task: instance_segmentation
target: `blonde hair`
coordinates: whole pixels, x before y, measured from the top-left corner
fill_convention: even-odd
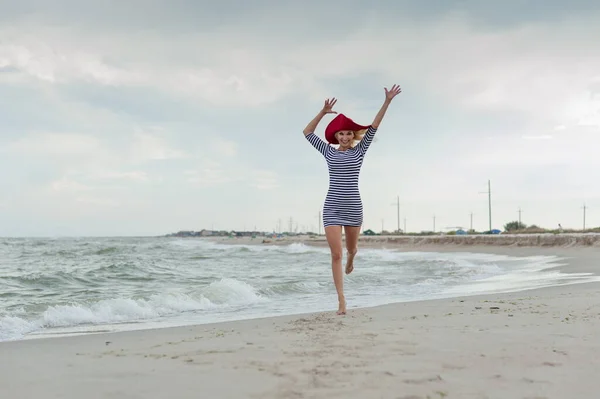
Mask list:
[[[363,138],[367,131],[367,129],[362,129],[360,130],[354,131],[354,140],[352,146],[353,147],[357,145]]]

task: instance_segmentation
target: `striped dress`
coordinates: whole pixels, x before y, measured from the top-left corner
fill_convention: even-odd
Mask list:
[[[313,133],[306,135],[306,139],[324,156],[328,166],[329,174],[329,187],[323,207],[323,226],[361,226],[363,221],[363,208],[358,185],[360,171],[364,157],[373,139],[377,129],[371,126],[361,140],[356,146],[345,151],[341,151],[321,139]]]

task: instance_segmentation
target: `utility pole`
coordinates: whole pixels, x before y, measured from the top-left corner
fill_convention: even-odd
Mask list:
[[[397,196],[397,227],[398,235],[400,232],[400,205],[399,196]]]
[[[586,211],[587,207],[585,203],[584,202],[583,209],[583,231],[585,231],[586,227]]]
[[[319,211],[318,214],[318,234],[321,235],[321,211]]]
[[[489,230],[491,233],[492,227],[492,220],[491,201],[491,183],[489,179],[488,182],[488,191],[484,192],[479,192],[482,193],[488,194],[488,204],[489,222]]]
[[[398,234],[400,231],[400,205],[399,196],[397,196],[397,200],[395,204],[391,204],[394,205],[396,205],[397,209],[397,228]]]
[[[436,220],[436,216],[434,214],[433,216],[433,233],[437,232],[436,231],[435,224]]]
[[[473,231],[473,212],[471,212],[470,215],[470,231]]]
[[[491,233],[492,228],[492,224],[491,197],[491,183],[489,179],[488,182],[488,199],[489,217],[489,229]]]
[[[520,207],[519,206],[518,212],[519,216],[518,223],[518,229],[521,229],[522,224],[521,221],[521,215],[522,211]]]

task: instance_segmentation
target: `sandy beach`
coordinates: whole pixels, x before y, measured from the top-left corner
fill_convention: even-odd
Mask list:
[[[350,307],[348,316],[337,316],[331,312],[249,320],[197,326],[26,340],[0,343],[0,397],[9,399],[48,398],[384,398],[406,399],[461,398],[569,398],[592,398],[598,396],[600,360],[600,287],[596,282],[509,293],[395,304],[363,309],[352,308],[352,292],[347,293]],[[566,257],[564,270],[597,274],[600,250],[594,246],[566,248],[562,247],[448,246],[428,244],[418,250],[489,252],[521,256],[551,254]],[[400,250],[415,250],[398,246]]]

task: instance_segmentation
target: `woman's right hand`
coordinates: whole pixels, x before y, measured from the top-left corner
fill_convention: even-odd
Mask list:
[[[322,109],[306,127],[303,132],[305,136],[309,134],[314,132],[318,124],[325,115],[330,113],[335,114],[338,113],[332,110],[333,107],[337,101],[335,98],[325,100],[324,105]]]
[[[337,99],[333,98],[331,100],[329,99],[325,100],[323,108],[321,112],[324,114],[328,114],[330,113],[337,114],[337,112],[332,110],[333,107],[337,101]]]

